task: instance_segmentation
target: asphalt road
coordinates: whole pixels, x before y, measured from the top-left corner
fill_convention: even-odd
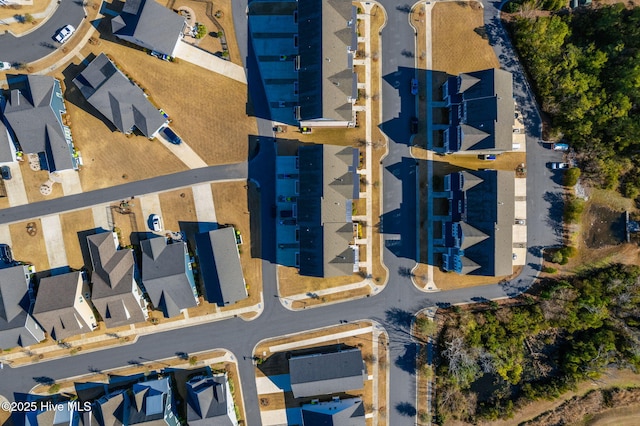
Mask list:
[[[13,64],[33,62],[55,51],[60,45],[53,38],[58,31],[67,24],[71,24],[77,29],[86,15],[81,1],[75,0],[62,0],[55,11],[46,22],[39,26],[37,30],[19,37],[16,37],[9,33],[5,33],[2,25],[0,25],[0,31],[4,31],[0,38],[0,61],[5,61]],[[23,25],[32,25],[26,23]]]
[[[485,1],[485,16],[496,51],[504,68],[515,71],[516,97],[521,104],[528,131],[528,200],[529,252],[523,273],[511,282],[437,293],[422,293],[413,286],[406,271],[415,265],[416,253],[416,206],[415,163],[409,153],[409,120],[415,113],[415,100],[410,94],[409,82],[414,72],[414,33],[408,23],[407,12],[410,6],[397,5],[390,0],[382,0],[389,19],[382,33],[383,119],[382,129],[389,137],[389,154],[383,161],[383,215],[380,220],[384,239],[383,261],[391,273],[386,287],[378,296],[297,312],[287,311],[277,300],[276,269],[273,263],[273,226],[269,210],[273,199],[274,151],[270,121],[259,119],[260,149],[258,157],[239,165],[210,167],[45,202],[0,211],[0,224],[67,210],[71,202],[78,208],[96,203],[116,200],[138,194],[188,185],[199,182],[247,175],[260,185],[262,241],[264,310],[260,317],[248,323],[238,318],[141,337],[135,344],[14,369],[0,370],[0,393],[11,399],[15,392],[25,392],[38,382],[47,379],[59,379],[113,368],[132,363],[175,356],[181,352],[191,353],[212,348],[227,348],[237,356],[247,415],[247,425],[261,425],[251,354],[255,343],[265,338],[337,324],[343,320],[351,321],[370,318],[380,322],[390,335],[390,424],[396,426],[415,425],[415,346],[408,334],[412,314],[425,307],[442,306],[517,295],[533,283],[540,263],[540,248],[558,243],[556,215],[560,190],[545,162],[558,160],[558,154],[545,150],[539,142],[539,115],[505,38],[504,30],[493,20],[497,5]],[[247,44],[245,4],[243,0],[233,2],[235,23],[239,41]],[[254,103],[264,95],[251,93]],[[249,50],[241,44],[244,59]]]

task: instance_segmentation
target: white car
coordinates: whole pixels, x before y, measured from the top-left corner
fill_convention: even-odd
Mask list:
[[[150,218],[151,220],[151,229],[156,232],[158,232],[162,230],[160,219],[159,215],[155,214],[152,214]]]
[[[3,71],[11,69],[11,64],[8,62],[0,62],[0,71]]]
[[[57,42],[62,43],[66,42],[73,34],[75,32],[75,28],[71,25],[67,25],[64,27],[56,34],[55,39]]]

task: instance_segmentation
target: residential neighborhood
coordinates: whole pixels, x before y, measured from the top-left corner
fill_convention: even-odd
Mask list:
[[[640,164],[638,154],[640,97],[638,63],[640,2],[419,1],[405,5],[390,1],[300,0],[0,0],[0,426],[43,425],[419,426],[489,424],[632,424],[640,414],[639,308],[640,282]]]

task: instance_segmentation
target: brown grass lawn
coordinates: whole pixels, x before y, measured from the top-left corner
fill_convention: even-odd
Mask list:
[[[378,339],[378,379],[378,422],[377,426],[385,426],[387,423],[386,418],[387,402],[387,371],[389,360],[389,355],[387,347],[388,341],[386,334],[381,334]]]
[[[445,162],[460,168],[475,170],[482,169],[491,169],[509,171],[514,171],[519,164],[524,163],[526,164],[526,152],[506,152],[497,156],[496,160],[482,160],[473,155],[453,155],[445,157],[436,156],[432,157],[435,162]],[[422,157],[420,155],[426,151],[420,149],[414,149],[414,155]]]
[[[43,170],[37,171],[31,170],[27,160],[19,163],[24,183],[28,201],[30,203],[63,196],[63,192],[61,184],[57,183],[53,185],[51,194],[47,196],[42,195],[40,192],[40,186],[48,180],[49,178],[48,172]]]
[[[381,238],[377,224],[381,213],[381,193],[383,189],[381,182],[381,168],[380,163],[387,150],[385,145],[386,137],[379,128],[382,119],[381,114],[381,98],[380,94],[381,74],[381,60],[375,60],[377,53],[381,51],[379,31],[386,19],[383,9],[375,5],[371,11],[371,30],[372,68],[371,72],[372,84],[372,137],[371,142],[375,144],[372,150],[372,210],[373,222],[367,232],[373,232],[373,268],[372,275],[378,285],[386,284],[387,272],[382,263]]]
[[[84,266],[91,266],[88,264],[85,265],[81,247],[87,247],[86,239],[87,231],[92,231],[95,227],[93,216],[92,209],[86,209],[60,215],[63,236],[68,263],[71,268],[80,269]],[[82,233],[82,241],[80,241],[80,237],[79,233]],[[86,258],[88,263],[90,258]]]
[[[187,222],[197,222],[197,217],[195,207],[193,194],[190,188],[182,188],[177,190],[158,194],[160,201],[162,213],[162,217],[165,229],[176,232],[182,230],[189,235],[189,229],[184,229]],[[184,222],[183,227],[179,226],[181,222]]]
[[[325,289],[333,288],[362,281],[362,277],[356,274],[329,278],[325,278],[302,276],[298,273],[298,269],[293,267],[278,266],[279,293],[280,297],[287,297],[299,294],[304,294]]]
[[[48,5],[56,0],[33,0],[33,5],[16,5],[0,7],[0,20],[4,20],[8,18],[20,17],[24,17],[25,14],[29,14],[33,15],[39,13],[44,12]],[[2,31],[9,31],[17,35],[32,29],[42,21],[41,19],[37,19],[33,22],[35,23],[19,22],[1,26]]]
[[[355,128],[314,128],[311,134],[304,134],[292,127],[289,128],[292,134],[287,137],[294,139],[298,139],[302,142],[309,143],[328,144],[344,146],[358,146],[361,141],[365,141],[366,132],[364,112],[357,112],[357,124]]]
[[[489,43],[473,30],[484,26],[483,19],[483,10],[478,2],[447,2],[445,3],[437,3],[432,10],[432,56],[434,70],[443,71],[453,75],[490,68],[499,68],[499,63]]]
[[[259,234],[255,239],[251,232],[249,211],[260,212],[260,205],[255,203],[249,206],[247,198],[247,190],[252,191],[252,200],[254,199],[253,194],[256,194],[256,189],[252,183],[246,188],[246,182],[227,182],[211,184],[216,212],[216,218],[220,224],[232,224],[242,235],[243,243],[239,248],[243,274],[248,288],[249,298],[232,305],[221,308],[222,312],[259,303],[262,290],[262,260],[255,255],[255,250],[259,250]]]
[[[365,286],[354,289],[332,293],[318,298],[306,298],[302,300],[296,300],[291,305],[293,309],[304,309],[308,307],[320,305],[333,302],[365,297],[371,293],[371,289],[369,286]]]
[[[17,260],[35,265],[37,271],[42,271],[49,270],[49,265],[47,252],[42,232],[42,227],[40,219],[34,219],[9,225],[9,229],[11,234],[11,238],[14,243],[12,247],[13,253],[13,257]],[[27,224],[34,223],[37,231],[34,236],[27,235]]]
[[[514,267],[514,273],[509,276],[500,276],[496,277],[473,275],[460,275],[452,272],[450,273],[444,272],[436,265],[433,269],[433,279],[437,287],[442,290],[447,290],[485,285],[498,283],[503,280],[509,280],[518,276],[523,267]],[[427,271],[427,265],[420,263],[414,272],[416,284],[425,288],[426,284],[424,277]]]

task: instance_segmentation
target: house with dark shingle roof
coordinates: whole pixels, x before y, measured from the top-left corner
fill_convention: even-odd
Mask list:
[[[35,320],[31,314],[34,303],[33,293],[30,286],[31,274],[26,265],[18,265],[0,269],[0,349],[8,349],[17,346],[29,346],[37,343],[45,339],[44,331]]]
[[[166,8],[153,0],[127,0],[120,15],[112,19],[111,24],[113,33],[116,37],[153,51],[173,57],[177,45],[180,41],[186,22],[185,18]]]
[[[218,374],[214,375],[202,375],[193,377],[186,383],[187,393],[186,399],[187,407],[187,421],[190,426],[238,426],[238,421],[235,412],[233,398],[228,383],[228,379],[226,374]]]
[[[449,77],[442,87],[443,98],[449,111],[449,121],[448,126],[443,133],[443,145],[442,152],[446,153],[469,154],[499,154],[513,149],[513,125],[515,110],[513,95],[513,78],[511,73],[498,69],[489,69],[468,73],[463,73],[457,76]]]
[[[39,283],[33,315],[38,322],[53,340],[61,340],[71,336],[92,331],[97,327],[97,322],[93,314],[91,302],[85,296],[88,292],[88,287],[84,284],[82,273],[78,271],[42,278]]]
[[[86,237],[93,269],[91,277],[92,285],[92,301],[97,310],[108,328],[137,323],[145,321],[148,317],[148,311],[142,293],[135,279],[134,251],[130,249],[120,249],[116,233],[112,232],[105,232]]]
[[[157,237],[141,241],[142,257],[142,283],[154,307],[161,310],[166,317],[172,317],[180,314],[183,309],[194,307],[199,304],[190,258],[187,247],[186,242],[176,241],[169,243],[166,238]]]
[[[250,2],[247,11],[252,46],[256,57],[270,110],[271,120],[303,126],[347,127],[356,125],[353,105],[358,97],[357,86],[357,76],[353,68],[354,55],[357,48],[357,9],[349,0],[307,0],[298,2],[293,0],[273,2]]]
[[[175,409],[176,405],[174,399],[170,378],[168,376],[158,379],[145,381],[137,383],[132,386],[129,406],[128,417],[126,423],[128,425],[165,426],[176,426],[180,425]]]
[[[363,389],[366,371],[365,364],[360,349],[351,349],[338,352],[295,356],[289,358],[289,370],[292,392],[296,398],[332,394],[359,389]]]
[[[3,103],[3,99],[0,94],[0,164],[4,164],[14,162],[16,161],[16,150],[12,140],[11,139],[8,128],[5,125],[2,120]]]
[[[357,171],[359,159],[359,150],[355,148],[326,145],[309,145],[299,147],[297,158],[289,156],[278,157],[276,169],[277,200],[292,200],[279,203],[282,210],[287,209],[295,219],[281,219],[277,231],[277,262],[289,266],[298,266],[301,275],[321,277],[332,277],[353,274],[357,269],[356,252],[358,247],[354,245],[353,200],[359,199],[360,181]],[[296,251],[296,264],[290,264],[291,254]],[[289,185],[290,181],[296,181],[295,190]],[[295,224],[296,234],[288,232]]]
[[[68,401],[60,401],[60,396],[56,395],[46,398],[39,397],[31,398],[31,394],[27,400],[29,404],[34,404],[37,409],[24,411],[13,411],[12,416],[13,424],[17,426],[23,425],[28,426],[79,426],[81,417],[79,411]],[[26,406],[33,407],[31,405]]]
[[[205,298],[208,302],[216,303],[220,306],[230,305],[248,297],[246,286],[240,261],[240,257],[236,239],[235,230],[232,226],[201,233],[196,235],[196,248],[203,284]]]
[[[38,154],[41,169],[51,172],[73,169],[77,171],[79,164],[79,155],[75,152],[70,129],[64,125],[62,115],[66,112],[60,82],[52,77],[33,75],[20,75],[9,78],[9,92],[3,114],[10,136],[16,146],[26,154]]]
[[[365,409],[362,400],[358,398],[345,399],[341,400],[337,398],[331,401],[326,401],[309,404],[303,404],[301,410],[302,412],[303,426],[365,426]]]
[[[153,138],[158,131],[167,123],[167,119],[162,115],[158,109],[151,104],[141,89],[125,76],[103,52],[89,64],[73,81],[85,99],[114,125],[121,132],[129,135],[135,128],[148,138]]]
[[[436,250],[442,253],[442,266],[444,270],[465,274],[493,276],[505,276],[513,273],[513,228],[515,221],[515,172],[488,170],[476,172],[457,172],[444,176],[444,188],[448,198],[449,210],[448,215],[442,222],[442,238],[433,240]]]
[[[83,412],[83,426],[122,425],[126,424],[126,417],[128,416],[129,404],[129,398],[126,390],[121,389],[102,396],[91,404],[91,410]]]

